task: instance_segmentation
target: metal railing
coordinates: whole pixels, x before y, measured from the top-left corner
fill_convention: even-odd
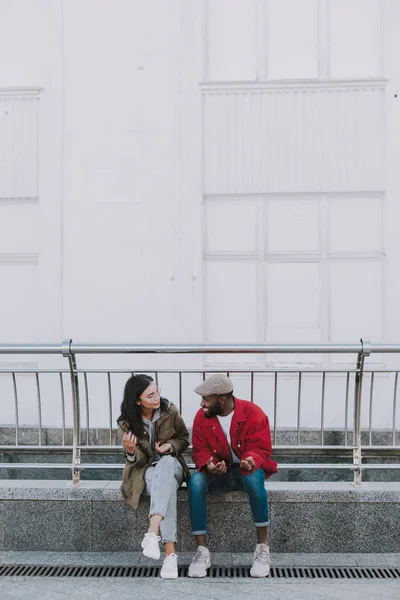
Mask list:
[[[0,445],[0,452],[44,450],[51,450],[72,453],[72,464],[44,463],[1,463],[0,468],[16,469],[23,468],[47,468],[72,469],[72,485],[79,485],[81,469],[122,469],[122,464],[112,464],[82,463],[82,452],[121,452],[122,447],[118,445],[115,424],[116,417],[113,413],[112,376],[118,374],[132,374],[128,369],[78,369],[76,355],[119,354],[143,355],[148,354],[316,354],[353,354],[357,356],[355,369],[327,368],[323,369],[307,368],[232,369],[229,373],[226,369],[211,368],[207,370],[191,369],[141,369],[141,372],[153,372],[156,382],[164,374],[175,374],[178,380],[178,403],[181,413],[183,409],[183,376],[188,375],[199,375],[205,379],[207,372],[224,372],[230,375],[248,374],[250,378],[250,401],[255,401],[255,379],[260,376],[272,378],[273,412],[272,430],[274,447],[283,452],[310,455],[319,450],[335,457],[345,455],[351,458],[350,462],[335,463],[280,463],[280,469],[347,469],[354,472],[354,485],[362,485],[362,470],[382,468],[382,464],[365,462],[365,457],[370,449],[386,451],[399,450],[400,445],[396,443],[396,420],[398,381],[398,371],[381,369],[370,371],[365,370],[366,359],[372,354],[400,353],[400,344],[388,343],[371,344],[370,340],[362,339],[357,344],[234,344],[158,345],[76,344],[67,339],[60,344],[22,344],[0,345],[0,354],[15,354],[58,355],[64,357],[68,364],[68,369],[0,369],[0,374],[12,376],[15,420],[15,444]],[[372,415],[376,374],[392,373],[394,377],[391,444],[380,446],[373,443]],[[59,380],[62,421],[62,436],[61,445],[43,444],[41,379],[45,374],[58,376]],[[90,444],[90,416],[88,378],[89,374],[105,374],[107,379],[108,411],[109,422],[108,433],[108,444]],[[332,373],[345,378],[345,410],[343,444],[326,444],[327,431],[325,423],[326,388],[327,378]],[[38,444],[30,445],[20,443],[19,399],[17,375],[33,374],[36,384],[38,423]],[[303,386],[308,373],[321,377],[320,416],[320,444],[301,444],[305,429],[301,425]],[[278,444],[279,385],[281,374],[292,375],[297,379],[295,444]],[[362,408],[363,386],[366,377],[369,377],[369,407],[368,444],[362,444]],[[66,444],[66,414],[65,377],[70,379],[70,392],[72,408],[72,444]],[[354,398],[352,432],[349,426],[350,394],[351,386]],[[82,442],[81,414],[85,417],[86,444]],[[400,469],[400,463],[384,463],[384,469]]]

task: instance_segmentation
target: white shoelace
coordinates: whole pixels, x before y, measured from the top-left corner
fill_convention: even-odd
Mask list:
[[[265,565],[269,564],[269,551],[266,549],[260,548],[262,549],[256,549],[255,554],[255,560],[260,563]]]
[[[207,564],[207,557],[206,553],[202,552],[201,550],[197,550],[194,556],[193,561],[195,563],[199,563],[204,562],[202,563]]]
[[[149,538],[153,538],[153,537],[158,541],[162,540],[160,536],[156,536],[154,533],[150,532],[151,533],[147,533],[146,532],[145,537]]]
[[[170,559],[174,560],[177,559],[177,555],[173,553],[171,554],[167,556],[166,556],[164,560],[167,561],[172,560]]]

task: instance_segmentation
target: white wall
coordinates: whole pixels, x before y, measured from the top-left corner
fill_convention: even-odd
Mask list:
[[[397,164],[400,148],[399,3],[395,0],[159,0],[0,0],[0,340],[5,342],[58,341],[67,336],[79,341],[148,342],[247,342],[356,341],[360,335],[378,340],[400,340],[400,244],[398,235],[400,180]],[[204,364],[191,358],[133,359],[102,359],[80,358],[81,366],[118,366],[134,369]],[[273,365],[280,357],[234,357],[206,358],[206,364]],[[1,357],[2,365],[61,364],[24,357]],[[4,419],[12,422],[11,395],[3,391],[1,401],[7,408]],[[347,363],[344,357],[324,357],[322,365]],[[316,413],[311,404],[303,415],[310,426]],[[283,424],[291,424],[290,404],[282,412]],[[49,420],[60,420],[49,398]],[[25,421],[32,421],[27,393]],[[378,364],[391,366],[390,358],[377,357]],[[320,365],[321,357],[306,357],[305,361]],[[343,414],[333,410],[332,423]]]

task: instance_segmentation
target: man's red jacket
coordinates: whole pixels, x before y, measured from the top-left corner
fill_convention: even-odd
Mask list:
[[[268,418],[260,407],[250,402],[233,397],[235,407],[230,429],[231,444],[232,449],[241,461],[252,455],[255,462],[255,469],[264,469],[267,478],[278,471],[276,462],[270,459],[272,449],[269,422]],[[228,442],[217,417],[206,418],[202,407],[196,414],[193,425],[192,440],[192,457],[199,471],[205,466],[211,456],[214,463],[224,460],[228,468],[232,465],[232,456]],[[250,473],[242,471],[243,475]]]

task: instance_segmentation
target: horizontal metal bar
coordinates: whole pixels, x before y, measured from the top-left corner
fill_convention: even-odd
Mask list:
[[[286,469],[343,469],[356,470],[358,469],[358,465],[347,463],[329,463],[325,464],[321,463],[296,463],[292,464],[286,463],[278,463],[279,470]],[[400,469],[400,463],[377,464],[367,463],[362,463],[362,470],[373,469]]]
[[[71,470],[72,466],[72,463],[65,464],[61,463],[0,463],[0,469],[53,469],[51,468],[60,469],[66,469]],[[114,464],[93,464],[87,463],[74,466],[76,470],[93,469],[123,469],[126,463]]]
[[[256,369],[242,369],[230,368],[230,374],[273,374],[277,373],[297,374],[301,373],[318,374],[325,373],[339,374],[356,373],[356,369],[333,368],[329,369],[301,368],[296,369],[292,368],[278,367],[273,368]],[[70,372],[64,369],[18,369],[0,368],[0,375],[5,375],[14,373],[23,374],[69,374]],[[211,368],[207,369],[158,369],[157,374],[207,374],[222,373],[226,374],[226,369],[218,369]],[[76,373],[97,374],[122,374],[131,375],[130,369],[110,369],[77,369]],[[395,369],[387,370],[365,371],[363,372],[386,373],[394,373]],[[142,368],[141,373],[149,373],[153,372],[153,368]]]
[[[232,368],[229,369],[230,374],[250,374],[257,373],[262,374],[287,373],[291,374],[306,373],[311,373],[320,374],[324,372],[331,373],[345,374],[358,372],[354,369],[334,368],[330,369],[300,368],[296,369],[283,367],[281,368],[246,369],[248,370]],[[227,374],[227,369],[221,369],[211,368],[207,369],[158,369],[157,374],[185,374],[222,373]],[[130,369],[77,369],[77,373],[98,374],[115,373],[126,374],[130,374]],[[142,368],[141,372],[146,373],[153,372],[153,369],[149,368],[148,369]],[[393,368],[392,370],[378,371],[373,372],[383,372],[392,373],[396,371]],[[13,372],[16,372],[14,368]]]
[[[319,454],[323,452],[334,453],[341,453],[345,452],[351,454],[353,450],[353,446],[337,445],[299,445],[276,445],[272,448],[274,454],[281,452],[290,453],[314,453]],[[49,451],[64,452],[72,451],[73,445],[44,445],[40,446],[36,445],[10,445],[0,445],[0,452],[6,453],[17,452],[34,452],[45,453]],[[123,445],[79,445],[77,448],[90,453],[102,452],[119,453],[123,452]],[[400,454],[400,445],[374,446],[362,446],[363,454],[370,454],[376,452],[395,452]],[[192,446],[188,446],[188,453],[192,450]]]
[[[0,344],[0,354],[62,354],[62,348],[61,344]]]
[[[12,369],[4,368],[0,368],[0,374],[8,374],[12,373],[25,374],[57,374],[70,373],[70,371],[65,369],[52,369],[30,368],[18,368]]]
[[[0,445],[0,452],[31,452],[40,451],[38,452],[55,451],[59,450],[62,451],[72,451],[73,446],[63,445],[47,445],[49,446],[44,445],[40,446],[36,445],[9,445]],[[120,451],[122,448],[120,446]]]
[[[239,353],[329,353],[359,353],[363,348],[362,342],[353,344],[347,343],[297,344],[175,344],[89,344],[69,343],[69,351],[75,354],[122,354],[126,353],[143,354],[155,354],[162,353],[166,354]],[[63,354],[63,344],[44,344],[0,344],[0,354]],[[379,342],[368,346],[368,350],[372,353],[400,353],[400,343],[391,343]]]
[[[59,463],[0,463],[0,470],[3,469],[46,469],[50,468],[59,469],[66,469],[71,470],[72,466],[72,463],[65,464]]]
[[[359,467],[351,463],[279,463],[279,470],[291,469],[296,470],[302,469],[315,470],[327,469],[340,470],[344,469],[355,470]],[[71,464],[51,463],[0,463],[0,469],[71,469]],[[104,470],[123,469],[126,463],[112,464],[93,464],[87,463],[85,464],[76,465],[76,469],[81,470],[103,469]],[[362,470],[379,469],[395,470],[400,468],[400,463],[377,464],[367,463],[362,465]],[[188,467],[194,469],[195,465],[189,462]]]
[[[375,343],[370,346],[371,353],[398,353],[400,344],[396,343]]]
[[[389,470],[396,469],[400,469],[400,463],[362,463],[361,468],[363,470],[371,470],[378,469],[382,470],[389,469]]]
[[[353,451],[351,446],[328,445],[324,446],[318,445],[281,445],[283,446],[277,445],[272,450],[291,450],[296,452],[300,450],[308,451],[317,450],[335,450],[340,451],[344,450]],[[50,445],[46,446],[30,445],[13,445],[0,445],[0,451],[12,450],[19,451],[46,450],[72,450],[73,446],[71,445]],[[77,446],[79,449],[91,451],[107,451],[111,450],[116,451],[123,451],[123,445],[88,445],[82,444]],[[396,448],[400,450],[400,446],[382,446],[374,448],[391,449]],[[191,445],[188,448],[189,452],[192,448]],[[366,450],[372,447],[366,446]]]
[[[71,343],[71,352],[78,354],[111,354],[118,353],[156,354],[160,353],[173,354],[180,354],[225,353],[359,353],[362,349],[362,344],[334,344],[330,343],[322,344],[299,344],[295,345],[285,344],[199,344],[177,345],[147,344],[143,345],[131,344],[83,344]],[[400,352],[400,343],[397,347],[397,352]]]
[[[230,374],[249,374],[253,373],[266,374],[282,373],[295,374],[301,373],[320,374],[324,372],[328,373],[339,374],[355,373],[358,370],[351,368],[331,368],[319,369],[308,367],[298,369],[281,367],[270,368],[239,369],[230,366]],[[0,368],[0,374],[10,374],[14,373],[23,374],[69,374],[70,370],[64,369],[19,368]],[[226,373],[226,369],[220,369],[210,368],[208,369],[158,369],[158,374],[179,374]],[[104,374],[108,373],[117,374],[131,374],[130,369],[110,369],[77,369],[77,373],[98,374]],[[365,369],[363,373],[386,374],[396,373],[396,369],[381,369]],[[153,372],[154,368],[142,368],[141,372],[146,373]]]
[[[346,451],[352,454],[353,446],[347,445],[299,445],[301,446],[293,445],[275,445],[273,448],[273,453],[282,451],[305,452],[311,452],[315,451],[319,452],[323,451],[336,452],[334,451],[341,452]],[[364,453],[369,453],[372,451],[391,451],[395,450],[400,453],[400,445],[395,446],[391,445],[383,446],[373,446],[365,445],[361,447]]]

